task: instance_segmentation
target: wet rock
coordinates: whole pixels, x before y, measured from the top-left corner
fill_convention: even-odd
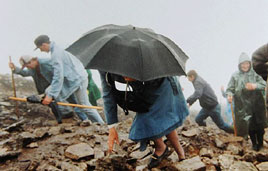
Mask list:
[[[79,171],[83,170],[81,169],[77,166],[74,165],[67,162],[62,162],[61,167],[62,170]]]
[[[268,153],[266,152],[267,153],[263,152],[258,152],[256,155],[257,160],[261,162],[268,161]]]
[[[268,162],[263,162],[257,165],[256,166],[259,171],[268,171]]]
[[[0,106],[10,107],[14,105],[11,105],[11,103],[7,102],[0,102]]]
[[[102,149],[94,148],[94,158],[96,159],[103,158],[105,156],[104,151],[100,150]]]
[[[35,142],[34,143],[30,143],[30,144],[26,146],[29,148],[37,148],[38,146],[39,145]]]
[[[61,131],[60,133],[61,127],[52,127],[48,130],[48,134],[51,135],[57,135],[61,133]]]
[[[189,171],[193,171],[204,170],[206,166],[205,165],[201,160],[199,156],[197,156],[195,157],[181,161],[181,162],[174,164],[177,169],[180,170]]]
[[[219,138],[215,138],[215,141],[214,139],[216,146],[217,147],[223,149],[225,147],[225,143],[221,140]]]
[[[257,169],[252,163],[243,161],[235,161],[230,167],[229,169],[228,167],[228,170],[237,171],[258,171]]]
[[[53,166],[46,163],[43,163],[45,164],[40,164],[42,165],[38,166],[36,170],[39,171],[59,171],[61,170]]]
[[[232,154],[237,155],[241,153],[242,152],[242,148],[236,145],[231,143],[230,145],[229,143],[226,149],[229,151],[231,151]]]
[[[15,123],[3,129],[5,131],[9,131],[9,132],[14,130],[22,125],[25,121],[26,120],[22,120],[20,121]]]
[[[8,136],[9,134],[9,132],[2,130],[0,130],[0,138],[3,138]]]
[[[182,135],[186,137],[192,137],[197,135],[198,134],[198,130],[196,129],[189,129],[191,130],[183,131],[182,130]]]
[[[222,154],[224,155],[220,155],[218,158],[220,167],[222,170],[228,170],[233,163],[234,161],[234,156],[232,155],[226,154]]]
[[[244,154],[242,158],[242,160],[249,162],[252,162],[256,160],[256,153],[251,152],[247,152],[249,153]]]
[[[202,148],[199,153],[199,154],[201,157],[205,157],[212,158],[213,154],[213,151],[211,149],[203,148]]]
[[[33,134],[29,132],[24,132],[20,134],[20,137],[23,143],[23,145],[24,147],[35,140],[36,136]]]
[[[70,158],[73,159],[77,160],[81,158],[94,155],[94,151],[88,144],[84,143],[80,143],[80,144],[73,145],[68,147],[65,152],[65,156]]]
[[[9,151],[7,150],[9,149],[0,147],[0,161],[4,161],[8,159],[16,157],[22,153],[19,151]]]
[[[48,132],[49,128],[47,127],[43,127],[45,128],[38,128],[34,130],[33,134],[38,138],[43,138],[47,136],[48,136]]]

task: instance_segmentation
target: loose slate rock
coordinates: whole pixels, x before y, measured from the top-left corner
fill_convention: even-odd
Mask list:
[[[77,160],[81,158],[89,156],[94,155],[94,151],[88,144],[84,143],[80,143],[80,144],[73,145],[68,147],[65,152],[65,156],[70,158],[73,159]]]

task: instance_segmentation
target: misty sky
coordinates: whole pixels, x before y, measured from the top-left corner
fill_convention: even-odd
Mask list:
[[[80,37],[84,33],[94,28],[105,24],[132,25],[140,27],[147,27],[152,29],[156,32],[167,36],[180,46],[189,57],[186,67],[187,71],[194,68],[202,77],[210,83],[219,97],[220,87],[222,85],[226,86],[233,72],[237,71],[238,59],[241,52],[245,52],[250,55],[260,46],[267,42],[268,32],[268,0],[262,0],[189,0],[145,0],[141,1],[125,0],[18,0],[1,0],[0,3],[0,54],[1,56],[0,73],[10,73],[8,66],[8,56],[11,56],[15,64],[18,64],[18,60],[21,55],[28,54],[41,57],[49,57],[49,55],[38,51],[33,51],[34,47],[33,41],[39,34],[46,34],[59,45],[65,48]],[[192,85],[184,78],[180,78],[182,86],[186,88],[184,92],[186,97],[193,92]],[[93,72],[95,81],[100,85],[97,72]]]

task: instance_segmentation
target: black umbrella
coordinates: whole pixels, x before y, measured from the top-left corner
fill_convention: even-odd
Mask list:
[[[163,35],[157,34],[150,29],[134,27],[130,25],[126,26],[109,25],[105,25],[94,29],[85,34],[78,40],[66,49],[80,59],[86,68],[95,69],[133,78],[141,81],[145,81],[168,76],[181,75],[185,75],[185,64],[188,57],[175,43]]]

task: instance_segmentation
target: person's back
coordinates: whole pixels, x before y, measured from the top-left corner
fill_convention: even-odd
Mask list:
[[[190,96],[187,100],[187,102],[190,106],[198,99],[199,99],[199,103],[202,108],[198,114],[195,119],[196,123],[200,126],[206,126],[205,118],[211,117],[215,124],[221,129],[222,129],[227,132],[232,133],[233,133],[233,130],[230,125],[226,124],[223,120],[221,116],[221,109],[219,104],[218,103],[217,98],[214,92],[209,84],[197,74],[195,70],[191,70],[187,73],[187,77],[189,81],[193,83],[195,90],[194,94]]]
[[[198,92],[200,88],[200,91],[202,91],[201,96],[197,99],[199,99],[200,105],[201,106],[207,109],[210,109],[214,107],[218,104],[217,97],[215,94],[215,93],[211,87],[203,78],[198,75],[197,76],[193,83],[194,87]]]

